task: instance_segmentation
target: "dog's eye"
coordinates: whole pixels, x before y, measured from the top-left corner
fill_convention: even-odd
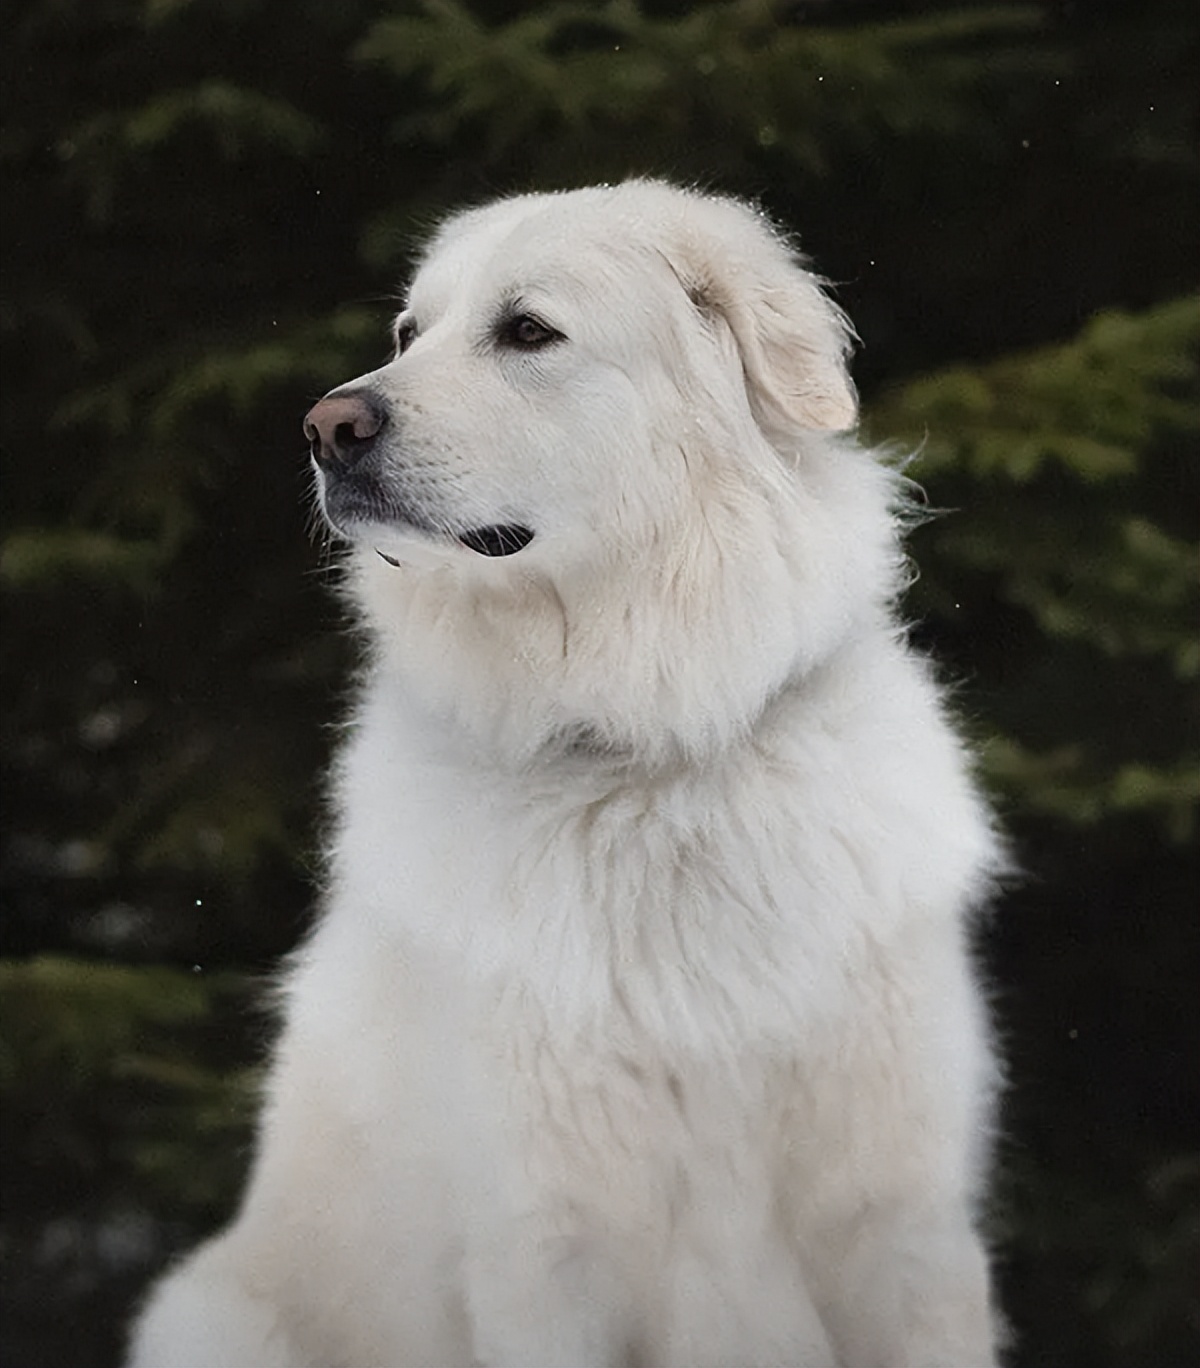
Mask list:
[[[517,314],[503,321],[498,333],[498,339],[502,344],[521,350],[530,351],[540,349],[565,339],[564,335],[531,314]]]
[[[394,332],[395,352],[396,356],[402,355],[411,345],[417,334],[416,324],[410,319],[404,319],[397,324]]]

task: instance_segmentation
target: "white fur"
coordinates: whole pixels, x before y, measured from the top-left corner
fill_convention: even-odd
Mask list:
[[[417,338],[403,355],[339,392],[372,387],[389,405],[385,471],[406,504],[448,532],[415,534],[389,519],[352,525],[351,587],[372,641],[371,663],[334,783],[338,816],[324,917],[288,973],[286,1025],[272,1068],[256,1163],[239,1217],[156,1288],[135,1334],[134,1368],[984,1368],[995,1363],[985,1258],[972,1224],[986,1157],[993,1070],[964,935],[998,861],[991,828],[926,666],[909,651],[890,611],[900,572],[893,474],[841,432],[854,424],[845,323],[778,234],[747,206],[650,182],[558,194],[513,198],[451,219],[434,238],[410,292]],[[494,343],[496,312],[514,301],[553,325],[565,340],[527,355]],[[520,554],[488,560],[453,540],[451,530],[507,521],[537,532]]]

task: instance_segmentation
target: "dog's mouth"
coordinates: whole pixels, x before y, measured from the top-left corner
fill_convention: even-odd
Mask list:
[[[510,556],[522,550],[533,540],[535,533],[530,529],[520,525],[504,524],[472,529],[457,535],[457,540],[468,549],[489,558]],[[400,561],[376,547],[377,554],[388,563],[397,567],[401,565]]]
[[[489,526],[470,530],[459,535],[458,540],[469,549],[486,557],[505,557],[519,552],[534,539],[534,531],[521,525],[506,524]]]

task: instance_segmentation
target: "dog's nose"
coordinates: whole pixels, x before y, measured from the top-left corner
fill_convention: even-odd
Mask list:
[[[374,439],[386,424],[386,411],[381,401],[368,391],[361,390],[327,396],[319,401],[306,415],[303,426],[314,459],[323,466],[340,466],[347,469],[356,463],[370,448]]]

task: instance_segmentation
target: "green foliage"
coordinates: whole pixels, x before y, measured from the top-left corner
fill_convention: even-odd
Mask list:
[[[1153,1363],[1183,1367],[1192,1357],[1194,1334],[1177,1319],[1177,1308],[1193,1301],[1194,1270],[1200,1253],[1200,1159],[1189,1155],[1129,1176],[1119,1198],[1096,1189],[1094,1176],[1086,1166],[1047,1174],[1014,1162],[1007,1173],[1008,1189],[1005,1195],[1011,1222],[1019,1222],[1024,1236],[1056,1273],[1081,1287],[1082,1317],[1062,1315],[1035,1346],[1026,1346],[1027,1362],[1039,1368],[1104,1356],[1109,1345],[1122,1363],[1141,1363],[1140,1346],[1153,1342],[1159,1351]]]
[[[1103,704],[1105,661],[1126,667],[1143,660],[1142,691],[1169,709],[1166,719],[1152,708],[1132,724],[1113,698],[1108,733],[1124,735],[1122,747],[1087,739],[1098,720],[1074,707],[1057,717],[1031,701],[1026,716],[1053,733],[1031,748],[1017,717],[1013,736],[994,740],[983,753],[986,771],[1018,809],[1088,826],[1131,813],[1156,815],[1173,841],[1193,836],[1200,797],[1200,756],[1194,747],[1181,757],[1164,740],[1175,735],[1188,703],[1180,685],[1200,672],[1200,648],[1194,626],[1200,606],[1200,574],[1189,516],[1157,493],[1172,462],[1186,462],[1200,435],[1200,300],[1190,297],[1136,315],[1108,312],[1098,316],[1072,341],[970,368],[957,365],[885,393],[872,405],[870,425],[876,435],[920,447],[913,473],[941,498],[987,508],[987,516],[939,518],[928,535],[934,553],[917,599],[929,613],[947,612],[966,581],[1032,619],[1039,639],[1039,672],[1061,642],[1084,647],[1083,652],[1059,652],[1052,669]]]
[[[171,91],[131,110],[96,115],[68,130],[60,149],[87,188],[89,209],[94,217],[105,218],[111,213],[119,178],[126,169],[137,165],[147,152],[174,144],[184,134],[197,130],[213,139],[225,160],[242,161],[250,149],[261,147],[274,154],[304,156],[318,146],[322,138],[321,127],[290,104],[221,80],[209,80],[187,89]]]
[[[748,149],[765,156],[774,176],[819,176],[829,172],[832,148],[863,149],[881,140],[930,136],[949,141],[992,136],[997,122],[985,94],[1053,59],[1013,47],[1041,23],[1037,9],[1016,6],[963,10],[929,18],[856,25],[850,42],[844,30],[791,20],[788,7],[770,0],[733,0],[659,12],[630,0],[584,3],[567,0],[520,10],[497,22],[457,0],[424,0],[410,11],[377,21],[354,50],[357,60],[382,66],[402,82],[421,80],[430,98],[393,125],[396,140],[445,146],[470,140],[497,170],[515,165],[565,182],[626,175],[632,166],[671,167],[704,180],[743,173]],[[576,153],[582,145],[588,150],[584,166]]]
[[[232,450],[213,434],[214,423],[222,432],[229,421],[241,421],[268,402],[272,392],[293,392],[305,385],[318,394],[355,367],[371,341],[378,342],[380,320],[376,311],[344,307],[317,322],[270,323],[270,336],[231,343],[226,339],[185,339],[143,363],[72,395],[59,406],[53,424],[67,433],[100,430],[123,443],[120,479],[97,479],[89,492],[92,515],[154,534],[153,542],[123,544],[112,537],[97,539],[90,547],[81,542],[73,563],[105,575],[132,566],[133,554],[157,547],[162,561],[180,552],[196,526],[192,513],[198,491],[224,478]],[[23,533],[15,546],[0,547],[0,574],[12,556],[14,577],[37,571],[28,542],[46,533]],[[51,536],[43,542],[43,562],[56,546]],[[172,460],[164,466],[163,451],[172,452]],[[115,558],[123,551],[127,560],[122,564]],[[70,551],[59,541],[57,550]]]
[[[964,471],[982,481],[998,476],[1016,485],[1030,482],[1052,461],[1086,484],[1135,474],[1138,453],[1165,434],[1200,434],[1200,393],[1197,388],[1197,354],[1200,350],[1200,298],[1186,296],[1136,316],[1109,310],[1090,320],[1076,339],[978,366],[956,366],[910,383],[877,399],[872,409],[873,424],[885,435],[921,439],[921,472],[926,479],[946,468]]]
[[[10,1160],[57,1168],[67,1208],[101,1174],[105,1182],[137,1192],[141,1199],[191,1208],[197,1215],[208,1215],[224,1207],[241,1165],[236,1156],[247,1135],[254,1092],[254,1073],[217,1058],[204,1060],[197,1029],[245,995],[245,984],[238,976],[97,963],[44,955],[31,961],[0,961],[0,1096],[4,1103],[5,1150]],[[11,1213],[25,1208],[23,1192],[7,1184],[6,1209]]]
[[[1011,55],[980,43],[1027,33],[1041,18],[1033,8],[963,11],[934,20],[899,20],[856,27],[852,43],[838,30],[788,22],[786,6],[761,0],[702,5],[667,16],[650,14],[631,0],[547,4],[494,25],[455,0],[424,0],[415,13],[379,21],[356,50],[360,59],[383,63],[399,77],[424,76],[438,104],[400,125],[399,134],[446,142],[477,125],[493,158],[545,131],[602,139],[607,131],[636,128],[642,137],[655,124],[664,140],[709,124],[722,127],[727,139],[778,148],[807,172],[824,170],[823,146],[832,129],[864,136],[925,131],[962,136],[967,89],[982,79],[997,82],[1013,65]]]
[[[1033,752],[1011,739],[995,739],[984,749],[984,770],[995,786],[1011,794],[1012,802],[1023,812],[1053,817],[1077,826],[1090,826],[1131,813],[1147,813],[1159,819],[1172,840],[1183,843],[1195,835],[1197,806],[1200,802],[1200,764],[1194,755],[1160,766],[1126,762],[1111,770],[1095,762],[1081,743],[1061,745],[1049,751]]]
[[[0,583],[17,590],[65,584],[77,579],[94,579],[121,584],[140,594],[151,592],[162,562],[154,542],[123,539],[103,531],[87,529],[50,529],[14,529],[0,546]]]

